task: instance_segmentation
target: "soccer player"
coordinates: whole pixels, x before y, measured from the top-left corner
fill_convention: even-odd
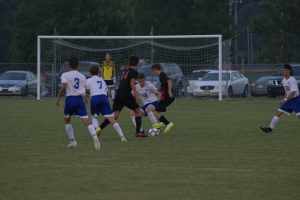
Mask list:
[[[275,114],[275,115],[272,119],[270,124],[269,127],[260,127],[260,129],[266,133],[271,133],[275,126],[279,121],[281,115],[285,113],[285,114],[289,115],[294,111],[296,112],[296,116],[300,119],[300,101],[299,90],[298,86],[297,81],[293,76],[292,68],[289,64],[285,64],[283,67],[283,73],[284,77],[282,83],[285,90],[285,95],[283,99],[282,99],[280,103],[280,107]]]
[[[154,112],[155,108],[156,107],[158,103],[157,98],[158,93],[157,89],[151,82],[147,81],[145,75],[141,73],[140,75],[139,73],[138,83],[136,84],[136,88],[141,99],[143,103],[143,106],[139,109],[142,111],[142,115],[144,116],[148,116],[153,125],[158,123],[158,122],[153,112]],[[135,122],[135,117],[134,112],[131,112],[131,116],[133,124],[136,125]]]
[[[102,63],[101,68],[102,66],[102,76],[107,86],[109,94],[110,94],[112,100],[114,100],[115,96],[115,88],[114,90],[115,84],[114,82],[115,78],[115,65],[114,61],[111,60],[111,55],[108,53],[105,54],[105,59]]]
[[[134,112],[136,125],[136,131],[135,136],[138,137],[148,137],[144,133],[140,131],[142,122],[141,119],[141,112],[139,108],[139,106],[137,102],[140,102],[140,98],[138,94],[138,92],[135,86],[135,82],[138,77],[138,72],[136,71],[139,61],[138,57],[132,55],[129,59],[129,68],[123,71],[121,75],[119,87],[116,93],[115,99],[113,103],[113,110],[115,118],[116,119],[119,117],[120,113],[124,107],[125,106]],[[99,135],[101,130],[102,130],[110,123],[108,119],[105,119],[101,125],[100,126],[100,130],[98,135]],[[133,94],[132,96],[132,92],[133,90]]]
[[[170,130],[174,125],[174,123],[170,122],[160,113],[165,112],[166,112],[166,109],[175,99],[173,92],[172,85],[172,80],[167,76],[165,72],[162,71],[161,66],[160,64],[155,64],[153,65],[152,66],[152,73],[157,76],[159,76],[159,78],[161,85],[161,91],[160,98],[154,112],[155,116],[159,119],[160,123],[155,124],[154,123],[153,128],[159,128],[159,129],[165,126],[166,125],[164,132],[165,133],[169,132]]]
[[[90,69],[90,74],[93,76],[87,80],[87,92],[90,96],[91,97],[90,101],[92,120],[92,122],[97,131],[98,127],[99,129],[98,117],[100,113],[113,125],[113,127],[118,134],[120,138],[122,143],[126,143],[127,141],[120,126],[119,125],[116,121],[108,100],[107,95],[107,89],[106,84],[103,78],[99,77],[99,67],[97,66],[92,66]]]
[[[63,73],[61,77],[61,88],[58,97],[56,101],[56,105],[59,106],[60,104],[61,97],[66,93],[65,105],[64,110],[64,115],[65,129],[68,137],[70,141],[67,147],[71,148],[72,147],[77,147],[77,142],[76,142],[71,121],[71,116],[75,114],[80,117],[84,125],[87,127],[90,134],[93,139],[94,145],[96,150],[100,150],[100,143],[96,134],[96,131],[89,118],[88,117],[85,105],[84,98],[86,94],[86,79],[84,75],[77,71],[78,65],[78,59],[74,57],[69,59],[69,64],[71,71]]]

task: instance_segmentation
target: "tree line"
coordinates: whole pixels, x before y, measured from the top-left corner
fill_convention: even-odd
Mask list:
[[[229,12],[229,0],[223,1],[213,0],[136,0],[35,0],[0,0],[0,62],[36,62],[36,41],[37,35],[53,35],[55,30],[62,35],[149,35],[152,27],[154,27],[154,35],[197,34],[222,34],[225,39],[235,37],[241,27],[237,26],[233,26],[233,17]],[[299,62],[299,57],[298,53],[300,44],[300,1],[296,0],[265,0],[263,1],[257,1],[264,12],[253,11],[258,13],[251,21],[251,30],[259,36],[259,48],[258,61],[265,63],[279,63],[292,61]],[[239,6],[245,6],[254,1],[246,0]]]

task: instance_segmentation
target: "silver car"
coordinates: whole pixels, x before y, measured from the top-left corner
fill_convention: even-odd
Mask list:
[[[0,95],[19,95],[26,96],[30,94],[34,95],[36,94],[37,86],[37,81],[33,73],[29,71],[5,71],[0,77]]]
[[[198,81],[195,83],[195,87],[193,90],[193,96],[218,96],[220,89],[223,96],[227,96],[232,97],[237,95],[241,95],[246,98],[249,94],[249,80],[243,75],[237,71],[222,71],[222,79],[221,88],[219,88],[219,71],[215,70],[211,71],[205,75],[202,79],[203,80]]]

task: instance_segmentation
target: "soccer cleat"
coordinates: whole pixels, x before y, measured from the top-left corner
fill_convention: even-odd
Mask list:
[[[135,136],[138,137],[148,137],[145,133],[139,132],[140,133],[136,133]]]
[[[96,150],[100,150],[100,144],[99,140],[97,136],[94,136],[93,139],[94,145]]]
[[[159,123],[153,124],[152,127],[158,129],[162,128],[166,125],[164,123],[160,122]]]
[[[266,133],[271,133],[272,131],[273,130],[269,127],[260,127],[261,130]]]
[[[101,133],[102,130],[99,126],[96,130],[97,137],[99,137]]]
[[[72,142],[71,140],[67,146],[69,148],[76,148],[77,147],[77,143],[74,139]]]
[[[165,129],[163,133],[165,134],[171,130],[171,129],[174,125],[174,123],[170,122]]]
[[[127,139],[124,137],[125,138],[121,138],[121,143],[123,144],[127,143]]]

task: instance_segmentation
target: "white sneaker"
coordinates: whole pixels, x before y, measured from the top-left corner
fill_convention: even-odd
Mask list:
[[[93,136],[93,140],[94,144],[96,150],[100,150],[100,143],[98,138],[95,134],[95,136]]]
[[[77,143],[74,139],[72,142],[71,140],[67,146],[69,148],[76,148],[77,147]]]

